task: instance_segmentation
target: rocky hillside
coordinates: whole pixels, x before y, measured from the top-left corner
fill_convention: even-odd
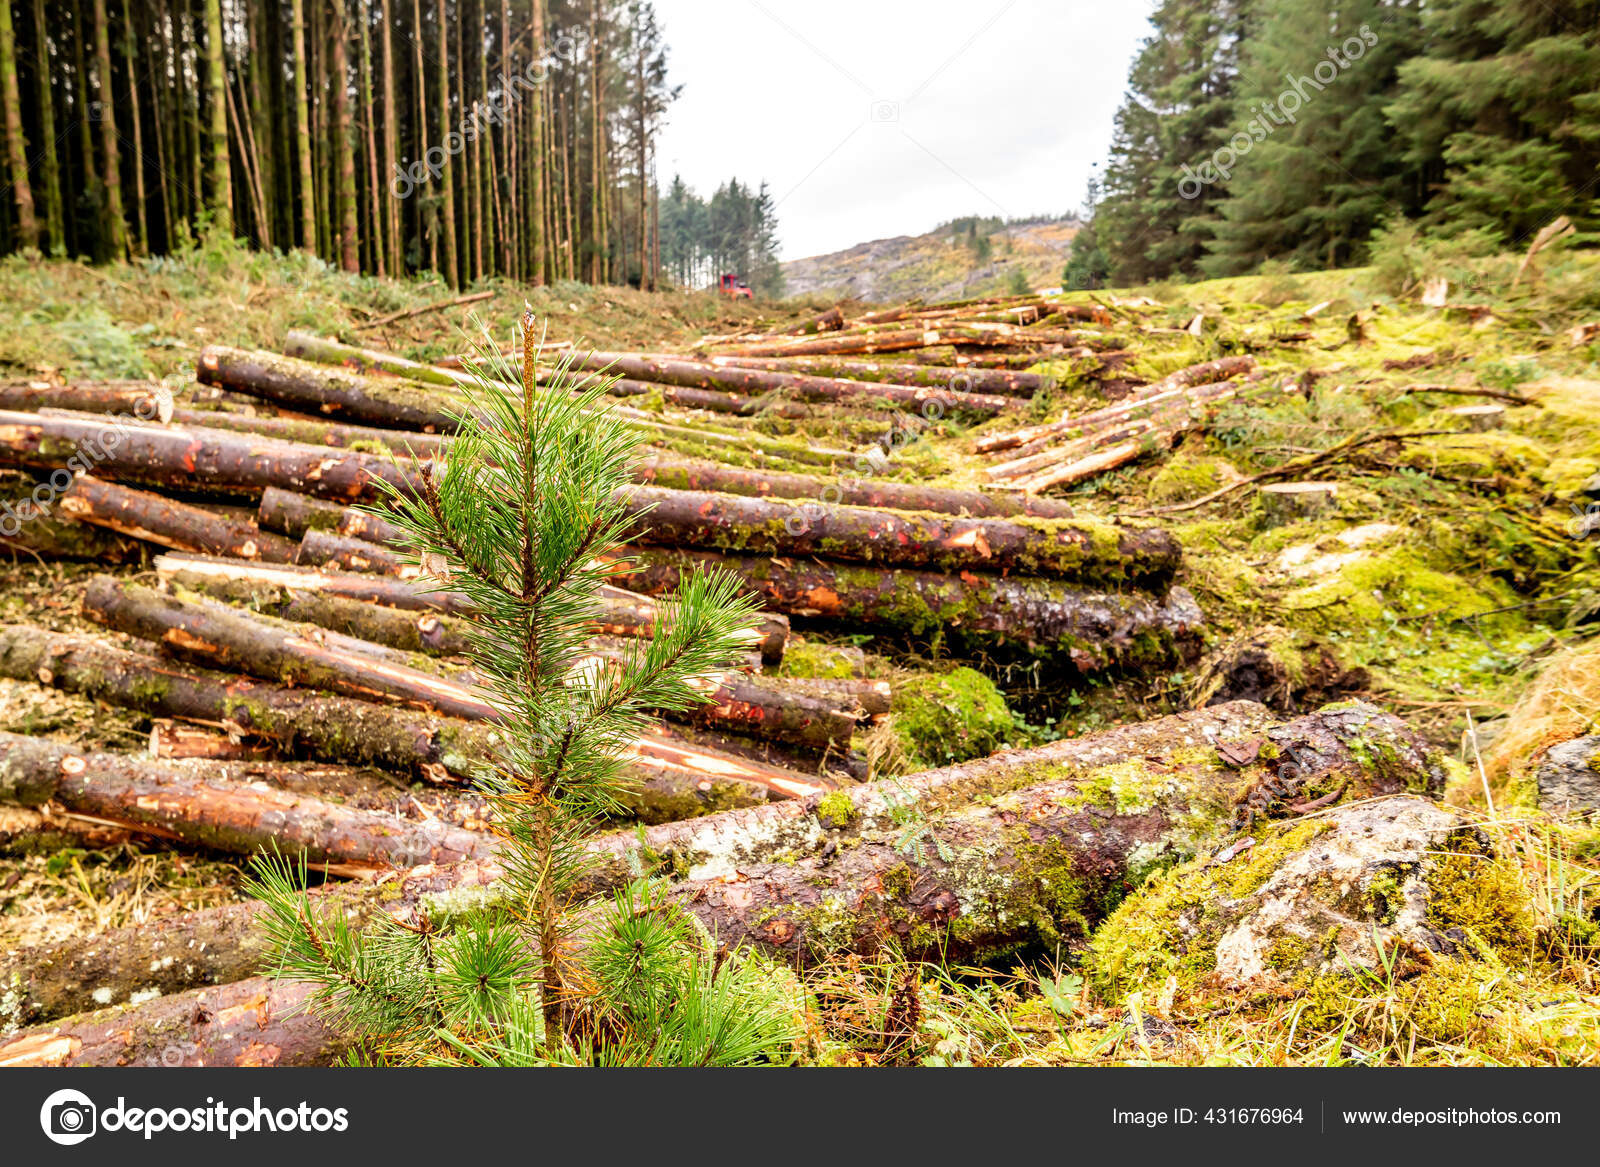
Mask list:
[[[1057,286],[1079,224],[1075,219],[1040,219],[1010,223],[969,217],[946,223],[922,235],[896,237],[865,242],[843,251],[791,261],[782,265],[789,295],[826,294],[872,302],[889,302],[920,298],[931,301],[963,298],[1005,290],[1020,267],[1032,289]]]

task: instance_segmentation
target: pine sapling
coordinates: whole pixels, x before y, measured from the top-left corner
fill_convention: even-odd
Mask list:
[[[313,1005],[373,1055],[387,1062],[495,1064],[736,1064],[786,1058],[796,1038],[799,996],[792,975],[753,952],[718,953],[714,941],[662,885],[641,880],[601,906],[573,902],[588,861],[580,843],[606,817],[622,813],[624,753],[658,711],[690,710],[756,637],[754,605],[730,574],[689,573],[661,613],[654,638],[637,643],[621,663],[599,665],[585,649],[595,629],[600,585],[628,566],[622,545],[632,521],[625,503],[639,434],[607,407],[607,379],[574,373],[570,353],[547,368],[541,360],[531,311],[521,320],[521,376],[492,343],[483,345],[455,420],[459,429],[446,461],[426,464],[413,494],[390,490],[385,514],[402,529],[407,552],[439,589],[462,593],[476,611],[468,630],[471,655],[499,727],[495,764],[478,777],[490,800],[503,876],[486,902],[469,908],[430,902],[358,934],[303,891],[304,873],[280,859],[258,861],[255,892],[264,900],[279,976],[314,983]]]

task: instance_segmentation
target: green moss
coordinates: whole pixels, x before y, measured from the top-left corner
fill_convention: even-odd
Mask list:
[[[1442,934],[1456,927],[1467,933],[1475,946],[1486,945],[1496,953],[1507,957],[1526,954],[1532,938],[1533,917],[1526,884],[1514,863],[1485,856],[1468,838],[1457,841],[1458,850],[1436,858],[1427,876],[1432,894],[1428,913],[1429,925]]]
[[[1178,455],[1166,461],[1148,486],[1147,495],[1152,502],[1163,504],[1188,501],[1210,493],[1221,487],[1234,473],[1230,464],[1220,458],[1201,456]]]
[[[777,675],[797,678],[848,679],[857,675],[863,659],[860,651],[809,641],[790,642],[785,651]]]
[[[855,816],[854,804],[847,794],[841,791],[835,791],[819,797],[815,813],[824,826],[837,828],[848,825]]]
[[[902,751],[914,769],[926,769],[984,756],[1004,746],[1015,729],[1015,719],[995,683],[969,667],[960,667],[944,674],[919,674],[895,685],[892,709],[892,726]]]

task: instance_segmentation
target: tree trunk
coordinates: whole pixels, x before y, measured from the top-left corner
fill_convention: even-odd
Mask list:
[[[335,865],[349,869],[416,866],[492,856],[496,849],[491,835],[437,821],[412,822],[389,813],[354,808],[298,792],[277,791],[260,782],[240,782],[229,777],[229,766],[213,763],[181,769],[118,754],[84,753],[45,739],[0,733],[0,803],[33,807],[52,802],[72,812],[119,824],[135,831],[225,853],[250,855],[275,845],[285,856],[303,856],[308,863]]]
[[[370,453],[390,452],[401,458],[436,459],[442,457],[449,440],[438,435],[296,418],[226,412],[222,410],[174,409],[169,420],[176,425],[260,435],[305,445],[333,447],[346,450],[355,449]]]
[[[1442,786],[1444,774],[1434,752],[1397,720],[1367,705],[1344,706],[1278,726],[1259,704],[1237,702],[914,775],[893,785],[865,784],[824,800],[810,798],[593,838],[585,892],[598,895],[652,866],[683,874],[675,894],[721,938],[750,941],[801,962],[893,942],[910,956],[998,959],[1020,947],[1071,944],[1149,871],[1219,843],[1230,831],[1235,793],[1285,781],[1282,757],[1267,761],[1263,744],[1296,760],[1292,784],[1303,792],[1340,790],[1346,799]],[[126,930],[19,951],[0,962],[0,983],[30,986],[21,1006],[24,1018],[50,1017],[86,1004],[92,991],[117,1001],[154,988],[164,991],[247,976],[259,958],[243,959],[233,938],[256,945],[255,905],[229,905],[163,921],[147,940]],[[454,901],[484,902],[470,890],[493,886],[500,874],[494,863],[468,862],[446,870],[420,869],[385,887],[335,887],[313,894],[324,912],[339,911],[359,929],[380,910],[408,919],[422,906],[440,920]],[[1218,741],[1236,743],[1231,755],[1256,757],[1235,771],[1210,749]],[[1292,805],[1279,805],[1273,815],[1297,814]]]
[[[0,97],[4,104],[4,126],[8,173],[18,217],[17,228],[18,242],[22,248],[40,248],[41,241],[31,185],[29,180],[26,143],[23,134],[20,91],[17,72],[17,56],[10,4],[4,3],[0,12]],[[35,32],[42,40],[47,34],[41,25]]]
[[[103,420],[0,411],[0,465],[91,470],[107,480],[190,490],[199,483],[213,493],[256,494],[273,485],[323,497],[350,501],[373,500],[380,496],[374,482],[380,478],[403,490],[411,489],[412,477],[388,458],[331,448],[256,441],[228,432],[126,424],[108,426]]]
[[[292,563],[299,549],[292,541],[260,530],[256,523],[232,519],[201,508],[179,503],[155,494],[103,482],[85,475],[78,477],[58,501],[61,512],[71,518],[175,550],[221,555],[270,563]]]
[[[336,184],[339,236],[338,254],[341,268],[350,273],[359,272],[358,210],[355,175],[356,149],[351,123],[348,78],[348,28],[346,0],[333,0],[333,17],[329,30],[330,45],[329,64],[332,85],[333,149],[337,176]]]
[[[209,205],[219,229],[226,237],[233,233],[232,187],[225,104],[227,83],[222,28],[221,0],[206,0],[206,46],[209,117],[210,194]]]
[[[299,188],[295,196],[300,208],[300,241],[303,249],[315,255],[317,248],[314,183],[312,165],[304,0],[292,0],[293,75],[295,118],[296,150],[299,178]]]
[[[122,260],[127,256],[127,238],[121,189],[118,135],[115,116],[116,104],[112,97],[109,27],[105,0],[93,0],[95,28],[96,67],[102,106],[100,118],[104,172],[103,183],[106,201],[105,219],[112,260]]]
[[[339,503],[323,501],[274,487],[269,487],[263,492],[258,509],[258,524],[262,529],[275,532],[297,540],[310,529],[331,530],[336,528],[345,509]]]
[[[636,536],[641,543],[794,556],[818,555],[840,560],[953,571],[1019,572],[1050,575],[1089,582],[1151,586],[1169,580],[1180,563],[1181,548],[1166,530],[1067,525],[1068,521],[1039,520],[1026,526],[1004,519],[969,519],[922,513],[879,510],[637,486],[628,489]]]
[[[446,0],[437,0],[437,28],[438,126],[439,140],[442,147],[448,143],[451,132],[450,117],[452,88],[450,75],[448,46],[450,23],[447,17]],[[452,288],[460,286],[460,270],[458,265],[454,192],[454,159],[447,157],[441,183],[442,203],[440,213],[443,232],[443,262],[446,281]]]
[[[35,72],[41,129],[42,160],[41,164],[46,204],[44,213],[49,254],[54,254],[66,248],[65,223],[68,214],[62,197],[53,87],[57,70],[51,61],[48,48],[49,38],[37,32],[46,27],[44,0],[33,0],[32,10],[35,33]],[[9,8],[4,19],[10,24]],[[8,98],[7,109],[14,108]]]
[[[638,554],[636,568],[617,577],[619,583],[646,594],[662,594],[676,587],[682,570],[719,568],[733,571],[768,608],[835,626],[903,636],[936,637],[965,650],[1010,648],[1045,657],[1063,656],[1084,673],[1111,667],[1137,667],[1187,658],[1196,652],[1203,617],[1188,591],[1175,587],[1161,599],[1133,594],[1086,592],[1057,581],[968,574],[951,575],[777,558],[723,556],[706,552],[646,550]]]

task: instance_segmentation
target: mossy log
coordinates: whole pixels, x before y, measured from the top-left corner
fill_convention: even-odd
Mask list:
[[[1395,719],[1369,706],[1353,704],[1277,725],[1261,706],[1243,702],[1147,722],[822,796],[594,838],[586,891],[598,894],[645,869],[677,876],[677,895],[721,937],[755,942],[801,961],[893,943],[912,954],[995,957],[1028,945],[1073,944],[1141,878],[1226,838],[1240,793],[1270,782],[1290,782],[1305,797],[1338,790],[1347,800],[1410,789],[1432,792],[1443,784],[1443,770],[1433,752]],[[161,949],[115,943],[120,933],[23,950],[1,965],[9,985],[49,985],[39,996],[57,1011],[81,1006],[93,991],[110,1000],[249,976],[254,963],[218,939],[250,932],[243,919],[259,908],[231,904],[166,921]],[[491,860],[438,869],[420,868],[387,885],[334,887],[314,894],[326,911],[339,911],[358,926],[382,910],[408,918],[421,909],[440,922],[454,913],[493,905],[500,872]],[[166,953],[193,954],[186,965],[164,962]],[[97,979],[69,975],[81,962]],[[1299,769],[1285,778],[1290,758]]]
[[[1028,397],[1055,386],[1055,379],[1047,375],[1020,371],[979,369],[960,366],[943,366],[832,359],[821,357],[751,357],[717,356],[710,359],[713,365],[767,370],[772,372],[803,371],[817,375],[862,381],[881,381],[908,386]]]
[[[402,491],[411,489],[412,475],[389,458],[352,451],[265,440],[219,430],[120,423],[104,417],[0,412],[0,464],[46,470],[90,471],[104,479],[142,485],[222,493],[257,495],[271,485],[321,497],[351,501],[370,501],[380,496],[375,482],[381,478]]]
[[[1145,666],[1185,658],[1197,651],[1203,616],[1190,593],[1175,587],[1159,598],[1138,594],[1087,591],[1060,581],[970,574],[951,575],[790,559],[729,556],[703,552],[641,549],[630,571],[615,578],[630,588],[648,594],[671,591],[683,570],[720,568],[733,571],[770,609],[836,626],[904,636],[938,636],[966,650],[1008,648],[1066,660],[1085,673],[1115,666]]]
[[[774,393],[805,402],[884,401],[900,407],[922,408],[925,402],[938,400],[946,411],[990,417],[1019,405],[1014,397],[944,387],[908,386],[878,381],[856,381],[805,373],[774,371],[645,354],[596,352],[575,356],[575,367],[622,376],[644,382],[752,395]]]
[[[271,563],[291,563],[300,549],[293,541],[260,529],[255,522],[230,518],[210,510],[180,503],[157,494],[79,475],[59,499],[59,510],[72,519],[175,550],[213,554]]]
[[[385,546],[381,541],[313,528],[302,533],[295,561],[298,565],[349,572],[376,572],[407,580],[420,578],[420,568],[403,553]]]
[[[381,374],[434,384],[448,388],[471,381],[470,376],[458,370],[411,360],[385,351],[350,345],[297,330],[290,330],[284,338],[283,355],[321,364],[339,367],[351,372],[364,375]]]
[[[434,611],[457,615],[472,615],[473,607],[459,592],[429,590],[429,585],[377,573],[329,572],[302,566],[277,565],[267,566],[229,559],[172,554],[158,557],[154,566],[164,579],[177,579],[190,589],[208,591],[207,581],[245,581],[346,598],[405,610]],[[660,612],[656,599],[606,584],[598,594],[596,631],[611,636],[652,637]],[[788,618],[775,612],[758,615],[756,647],[768,665],[781,661],[790,633]]]
[[[341,504],[322,500],[274,487],[267,487],[258,503],[257,522],[260,527],[297,540],[309,530],[335,530],[345,509]]]
[[[124,414],[141,421],[168,422],[173,412],[173,400],[169,389],[145,381],[127,380],[53,385],[37,383],[0,384],[0,409],[31,412],[47,408],[66,409],[91,413]]]
[[[746,496],[794,499],[828,500],[831,504],[935,513],[982,518],[1008,518],[1020,516],[1051,519],[1073,518],[1073,509],[1066,502],[966,489],[938,487],[875,478],[869,475],[830,480],[807,475],[747,469],[714,462],[658,457],[643,458],[633,467],[636,482],[683,491],[709,491]]]
[[[455,419],[468,409],[464,398],[444,386],[430,390],[411,381],[367,376],[311,361],[266,352],[207,345],[196,364],[197,381],[281,404],[305,413],[363,423],[442,433],[454,432]]]
[[[1001,327],[985,327],[942,324],[938,327],[871,329],[804,340],[773,343],[754,343],[719,349],[719,355],[750,357],[769,356],[798,356],[861,355],[883,352],[901,352],[914,349],[944,345],[983,347],[1012,343],[1014,330],[1006,330]]]
[[[33,807],[48,803],[138,832],[212,850],[247,856],[275,844],[284,854],[342,869],[448,863],[492,854],[492,836],[439,821],[409,821],[391,813],[348,806],[309,794],[231,778],[228,763],[214,762],[177,767],[119,754],[88,753],[45,739],[0,733],[0,803]]]
[[[628,488],[627,501],[635,516],[632,537],[646,544],[792,556],[821,556],[836,560],[952,571],[1017,572],[1108,584],[1156,586],[1175,574],[1182,552],[1175,538],[1165,530],[1125,528],[1085,521],[960,518],[930,513],[819,504],[643,486]]]

